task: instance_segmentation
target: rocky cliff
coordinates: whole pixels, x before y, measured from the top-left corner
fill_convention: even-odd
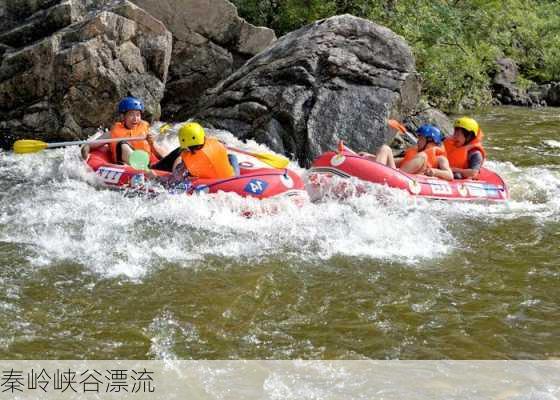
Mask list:
[[[420,91],[419,77],[415,70],[415,61],[410,49],[403,39],[388,29],[366,20],[348,15],[343,15],[316,22],[282,37],[264,51],[253,58],[228,78],[209,91],[200,103],[197,118],[230,131],[242,138],[264,142],[276,151],[294,156],[304,165],[308,165],[313,158],[326,150],[335,148],[339,140],[344,140],[350,147],[372,151],[388,140],[391,134],[386,125],[386,120],[391,117],[399,118],[410,113],[418,102]]]
[[[184,120],[192,116],[193,111],[205,90],[214,86],[230,75],[250,58],[263,50],[277,38],[271,29],[251,25],[238,16],[236,7],[228,0],[131,0],[136,4],[164,23],[173,35],[173,47],[168,79],[162,104],[163,118],[167,120]]]
[[[208,124],[229,130],[238,137],[266,143],[274,150],[297,158],[302,165],[308,165],[315,156],[336,146],[340,139],[356,149],[373,151],[391,137],[385,120],[414,115],[420,92],[420,84],[412,52],[404,39],[386,28],[350,15],[337,16],[310,24],[277,40],[271,30],[252,26],[238,16],[235,8],[228,0],[0,0],[0,146],[7,148],[16,138],[61,139],[83,138],[100,126],[110,126],[116,117],[115,110],[117,102],[128,93],[143,98],[146,104],[146,118],[180,121],[195,117]]]
[[[146,100],[148,117],[158,118],[160,114],[160,101],[163,96],[171,53],[171,34],[160,21],[128,1],[98,2],[77,0],[57,1],[36,1],[28,0],[12,1],[0,0],[2,15],[9,23],[1,25],[0,42],[5,46],[0,65],[0,128],[2,145],[6,148],[15,137],[60,138],[83,137],[101,125],[109,125],[115,116],[115,103],[129,92]]]

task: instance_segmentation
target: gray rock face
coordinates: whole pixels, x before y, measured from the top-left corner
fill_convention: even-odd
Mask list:
[[[322,152],[334,148],[342,138],[353,149],[374,151],[392,136],[385,122],[390,117],[398,119],[407,114],[417,105],[420,91],[419,78],[414,66],[415,61],[410,49],[403,39],[388,29],[357,17],[343,15],[316,22],[281,38],[266,50],[254,57],[227,79],[206,94],[199,105],[198,118],[217,127],[227,129],[242,139],[253,139],[268,144],[273,150],[295,156],[305,167]]]
[[[159,103],[163,95],[171,53],[171,34],[162,23],[128,1],[106,1],[80,0],[52,1],[24,0],[12,1],[0,0],[0,7],[9,22],[1,28],[0,41],[4,46],[0,53],[0,145],[7,148],[16,138],[29,137],[44,139],[84,137],[101,125],[109,126],[114,120],[116,103],[129,92],[145,100],[148,117],[159,117],[160,111]]]
[[[505,58],[497,61],[498,71],[493,80],[493,89],[495,98],[502,104],[507,104],[523,106],[560,106],[560,82],[554,82],[538,85],[535,84],[526,90],[517,86],[516,82],[518,75],[518,69],[514,60]]]
[[[528,106],[533,105],[533,100],[524,88],[519,87],[516,83],[519,74],[517,65],[514,60],[507,58],[504,58],[497,60],[497,72],[493,79],[492,86],[494,97],[502,104],[511,105]]]
[[[445,136],[449,136],[453,134],[453,123],[445,113],[426,104],[424,102],[420,102],[417,109],[403,121],[411,133],[414,133],[422,124],[431,124],[439,128]]]
[[[560,106],[560,82],[553,82],[547,85],[546,84],[547,88],[545,98],[546,104],[550,106],[556,106],[554,107]]]
[[[529,90],[529,94],[535,104],[547,106],[560,106],[560,82],[551,82],[549,83],[540,85],[536,85]]]
[[[238,16],[236,7],[227,0],[131,0],[136,4],[164,23],[173,35],[173,52],[165,94],[162,104],[164,119],[183,120],[191,117],[199,99],[206,89],[211,88],[227,77],[247,60],[270,45],[277,38],[271,29],[253,26]]]

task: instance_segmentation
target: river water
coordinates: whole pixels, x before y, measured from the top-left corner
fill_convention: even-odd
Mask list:
[[[80,161],[77,147],[24,155],[0,152],[0,359],[238,359],[394,359],[547,359],[560,357],[560,246],[560,109],[532,109],[500,107],[475,115],[486,133],[490,161],[487,165],[503,176],[510,186],[512,200],[507,204],[465,204],[407,199],[401,192],[374,187],[368,195],[343,201],[326,200],[300,208],[283,202],[278,214],[244,218],[240,210],[248,205],[234,195],[224,195],[216,199],[170,195],[153,198],[131,197],[91,185],[92,177]]]

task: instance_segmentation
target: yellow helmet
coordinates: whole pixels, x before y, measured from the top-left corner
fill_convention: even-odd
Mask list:
[[[203,145],[205,140],[205,132],[202,126],[195,122],[190,122],[185,124],[179,129],[178,134],[180,148],[185,149],[195,146]]]
[[[455,121],[454,126],[456,128],[462,128],[466,130],[467,131],[472,132],[476,137],[478,134],[479,130],[479,126],[477,122],[473,119],[468,117],[461,117]]]

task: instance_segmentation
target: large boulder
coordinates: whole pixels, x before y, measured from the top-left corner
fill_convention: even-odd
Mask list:
[[[502,104],[511,105],[528,106],[533,105],[533,100],[524,88],[517,85],[517,80],[519,75],[517,63],[513,59],[507,58],[502,58],[497,60],[496,65],[496,72],[493,78],[492,83],[493,96]]]
[[[548,106],[552,106],[556,107],[560,106],[560,82],[551,82],[551,83],[547,85],[547,88],[545,100]]]
[[[546,100],[549,91],[551,87],[551,84],[545,84],[539,85],[535,84],[528,88],[528,94],[532,101],[533,105],[538,106],[547,106],[547,102]]]
[[[556,107],[560,106],[560,82],[550,82],[545,84],[535,85],[529,88],[528,93],[532,100],[534,105],[545,106],[551,106]]]
[[[342,15],[319,21],[284,36],[263,52],[254,57],[227,79],[208,92],[200,103],[196,117],[219,128],[228,129],[240,138],[264,142],[274,150],[296,157],[304,167],[323,151],[335,148],[339,140],[343,140],[353,149],[374,151],[392,135],[386,124],[388,117],[399,118],[410,113],[418,102],[420,91],[419,77],[415,70],[415,60],[405,40],[388,29],[366,20],[348,15]]]
[[[238,16],[236,7],[228,0],[131,0],[136,4],[163,22],[173,35],[173,52],[165,94],[162,104],[163,118],[177,120],[185,120],[191,116],[202,93],[227,77],[250,58],[270,45],[277,38],[271,29],[253,26]]]
[[[101,125],[109,126],[114,119],[116,103],[128,93],[141,97],[146,101],[148,118],[158,118],[171,54],[172,36],[162,23],[129,1],[56,0],[0,0],[0,8],[7,17],[8,22],[0,32],[0,42],[4,47],[0,52],[0,145],[7,148],[14,139],[22,137],[53,139],[86,136]]]
[[[432,107],[424,101],[420,101],[415,110],[408,116],[403,121],[405,125],[411,133],[415,133],[420,126],[426,124],[430,124],[438,127],[445,136],[449,136],[453,134],[453,123],[446,114],[439,110]]]

